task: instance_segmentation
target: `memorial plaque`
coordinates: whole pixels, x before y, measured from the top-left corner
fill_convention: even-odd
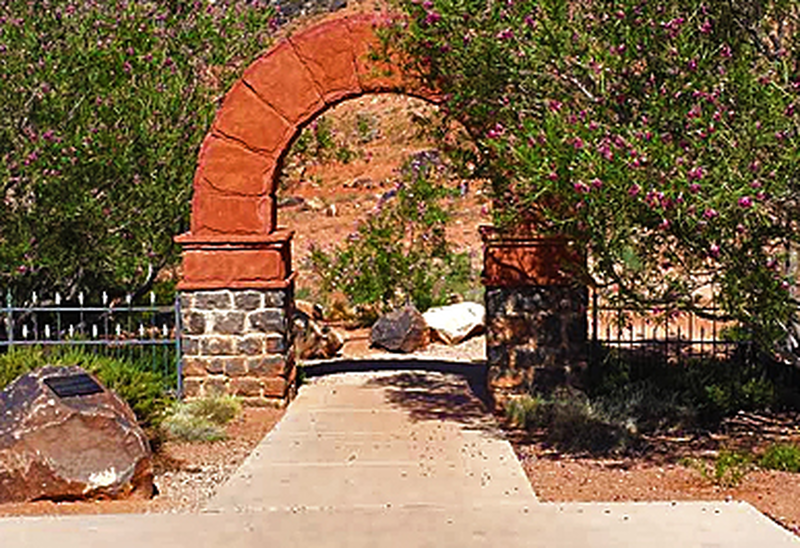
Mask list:
[[[55,394],[61,398],[65,398],[79,396],[85,396],[103,392],[103,388],[88,374],[78,374],[66,376],[56,376],[43,379],[43,381]]]

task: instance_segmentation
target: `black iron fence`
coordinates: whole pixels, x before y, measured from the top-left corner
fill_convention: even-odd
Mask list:
[[[695,313],[674,309],[658,309],[647,312],[607,304],[600,294],[593,293],[590,302],[590,309],[588,314],[590,339],[595,350],[593,357],[598,355],[598,350],[613,350],[624,353],[671,361],[680,361],[696,357],[707,357],[721,359],[729,358],[750,342],[740,331],[735,323],[720,320],[720,310],[711,305]]]
[[[24,347],[61,348],[72,347],[95,353],[127,359],[165,376],[178,394],[182,393],[181,379],[180,310],[179,300],[166,304],[158,304],[155,295],[151,292],[145,299],[145,303],[134,302],[130,296],[120,300],[110,300],[104,292],[95,304],[87,303],[83,293],[78,294],[74,300],[67,302],[57,293],[44,300],[35,293],[18,303],[10,292],[5,294],[0,311],[0,354],[14,348]]]

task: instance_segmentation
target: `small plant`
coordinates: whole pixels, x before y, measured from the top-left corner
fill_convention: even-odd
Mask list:
[[[721,487],[729,488],[737,486],[748,472],[753,468],[753,456],[746,452],[724,449],[719,452],[717,456],[709,460],[705,460],[687,457],[679,461],[681,465],[694,469],[700,472],[704,478]]]
[[[356,116],[356,128],[359,142],[362,144],[366,144],[377,138],[379,132],[377,126],[378,124],[375,116],[360,111]]]
[[[12,347],[7,354],[0,355],[0,390],[19,376],[46,365],[61,366],[77,365],[96,375],[105,386],[119,395],[133,410],[142,426],[149,427],[157,425],[164,411],[172,401],[168,394],[169,382],[163,376],[151,370],[149,364],[123,358],[90,353],[79,349],[46,349],[35,347],[21,349]]]
[[[350,236],[346,244],[327,252],[318,247],[312,248],[310,261],[313,271],[320,280],[322,294],[344,293],[354,308],[366,305],[368,311],[375,311],[370,305],[378,305],[387,309],[411,302],[421,311],[446,302],[451,294],[463,292],[469,287],[473,277],[468,254],[452,252],[446,238],[445,229],[449,216],[449,201],[456,197],[454,189],[448,188],[438,179],[443,176],[444,166],[429,160],[427,156],[414,158],[403,170],[404,180],[382,198],[371,215]]]
[[[162,422],[161,427],[168,437],[181,441],[196,442],[210,442],[225,439],[226,435],[224,426],[241,412],[241,402],[233,396],[227,395],[213,395],[193,400],[174,404]]]
[[[541,399],[528,395],[524,395],[509,400],[506,404],[505,409],[506,418],[513,427],[522,428],[527,428],[536,422],[536,414],[540,407]]]
[[[783,471],[795,473],[800,472],[800,446],[787,443],[771,444],[758,461],[759,466],[766,469]]]

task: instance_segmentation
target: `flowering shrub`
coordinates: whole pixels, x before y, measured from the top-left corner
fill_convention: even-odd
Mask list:
[[[191,188],[198,146],[209,126],[218,100],[242,67],[268,45],[273,12],[264,1],[147,1],[143,2],[72,0],[0,0],[0,198],[0,287],[75,293],[79,290],[143,291],[165,265],[175,264],[179,255],[171,239],[187,226]]]
[[[520,223],[532,224],[541,232],[566,234],[586,244],[591,256],[586,274],[592,283],[611,289],[616,300],[647,307],[698,309],[698,295],[715,298],[727,317],[739,321],[763,342],[776,341],[797,304],[790,292],[798,274],[785,266],[798,241],[800,174],[800,12],[795,1],[755,2],[703,0],[621,0],[610,2],[431,0],[398,0],[407,14],[387,35],[388,43],[410,53],[408,67],[446,95],[448,115],[465,123],[477,142],[479,173],[491,180],[496,224],[508,228]]]
[[[379,305],[386,309],[412,302],[422,312],[435,305],[445,304],[452,293],[466,290],[473,277],[469,257],[466,253],[453,253],[446,237],[445,228],[449,215],[449,199],[455,197],[458,191],[447,187],[442,180],[446,172],[437,155],[431,157],[426,153],[420,153],[404,166],[402,181],[380,199],[374,210],[349,238],[345,244],[328,251],[314,247],[310,258],[313,271],[320,281],[323,294],[341,290],[354,305]]]

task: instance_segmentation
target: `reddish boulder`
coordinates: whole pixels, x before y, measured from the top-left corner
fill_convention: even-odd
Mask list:
[[[127,404],[79,367],[56,367],[48,366],[22,376],[0,393],[0,503],[40,500],[79,500],[101,498],[150,497],[153,493],[151,454],[147,438],[138,425],[134,414]]]

